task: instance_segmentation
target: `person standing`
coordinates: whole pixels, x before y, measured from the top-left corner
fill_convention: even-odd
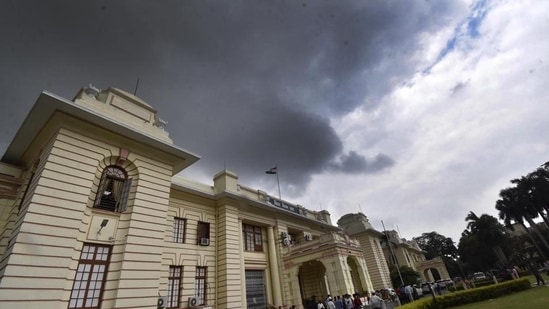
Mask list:
[[[344,304],[342,298],[341,300],[341,296],[338,295],[336,298],[335,305],[336,305],[336,309],[344,309]]]
[[[350,294],[346,294],[345,293],[344,298],[345,309],[353,309],[354,305],[353,304],[353,300],[352,302],[351,296]]]
[[[357,293],[356,293],[352,296],[354,296],[353,303],[354,309],[361,309],[362,305],[362,300],[361,302],[360,295]]]
[[[307,303],[306,308],[309,309],[317,309],[316,297],[314,294],[309,300]]]
[[[325,307],[321,300],[319,300],[317,305],[317,309],[325,309]]]
[[[412,302],[413,302],[413,291],[411,285],[408,285],[404,287],[404,291],[408,299],[407,298],[407,303]]]
[[[336,309],[336,306],[332,299],[332,297],[328,297],[326,303],[326,309]]]
[[[372,295],[370,299],[370,305],[372,309],[380,309],[382,308],[382,304],[383,300],[378,296],[376,292],[372,292]]]

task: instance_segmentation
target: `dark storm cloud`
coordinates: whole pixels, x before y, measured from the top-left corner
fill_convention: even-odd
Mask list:
[[[376,172],[391,166],[395,163],[393,159],[387,155],[383,154],[379,154],[372,158],[368,159],[360,155],[354,151],[351,151],[347,154],[343,154],[338,162],[329,165],[329,170],[333,172],[340,172],[348,174],[352,174],[371,173]]]
[[[199,154],[204,158],[193,168],[212,175],[225,166],[236,171],[245,180],[261,180],[258,175],[273,164],[279,164],[289,191],[296,194],[305,188],[312,174],[324,172],[330,166],[346,173],[371,172],[391,166],[392,160],[384,155],[367,160],[356,152],[342,154],[342,143],[330,124],[330,118],[340,116],[365,103],[369,109],[375,108],[375,102],[415,69],[410,62],[410,55],[417,50],[416,34],[432,31],[445,22],[456,3],[382,1],[331,2],[209,1],[107,1],[103,2],[63,1],[4,1],[0,6],[0,29],[5,45],[0,52],[0,86],[4,113],[11,116],[2,127],[2,141],[9,139],[40,91],[46,89],[70,99],[80,87],[92,82],[102,89],[112,85],[133,92],[138,76],[141,82],[137,94],[159,110],[160,116],[168,120],[168,129],[176,144]]]

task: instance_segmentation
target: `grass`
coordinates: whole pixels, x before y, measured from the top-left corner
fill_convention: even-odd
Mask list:
[[[542,286],[538,287],[534,287],[526,291],[513,294],[486,301],[483,301],[457,307],[453,308],[460,309],[512,309],[520,308],[537,309],[544,309],[548,308],[549,300],[549,286]],[[535,284],[536,282],[534,276],[527,276],[531,283]],[[549,277],[544,274],[543,277],[547,284],[549,284]]]
[[[518,308],[539,309],[547,309],[549,302],[549,286],[541,286],[539,287],[535,287],[526,291],[513,294],[486,301],[478,302],[453,308],[462,309],[486,309],[490,308],[499,309],[514,309]]]

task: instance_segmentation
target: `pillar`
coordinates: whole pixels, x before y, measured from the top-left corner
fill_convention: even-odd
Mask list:
[[[271,271],[271,283],[273,295],[273,301],[276,307],[282,305],[282,298],[280,277],[278,260],[276,252],[276,245],[273,228],[272,226],[267,228],[268,243],[269,255],[269,264]]]

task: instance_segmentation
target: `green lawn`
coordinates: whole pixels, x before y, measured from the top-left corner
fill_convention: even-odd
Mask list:
[[[463,309],[486,309],[490,308],[499,309],[514,309],[518,308],[539,309],[546,309],[549,305],[549,286],[541,286],[539,287],[535,287],[529,290],[494,299],[492,300],[478,302],[462,306],[456,307],[454,308]]]
[[[478,302],[454,308],[459,309],[486,309],[490,308],[499,309],[514,309],[518,308],[539,309],[544,309],[549,308],[549,286],[542,286],[538,287],[536,286],[529,290],[490,300]],[[534,284],[537,283],[533,276],[527,276],[530,281]],[[544,280],[549,284],[549,276],[543,275]]]

